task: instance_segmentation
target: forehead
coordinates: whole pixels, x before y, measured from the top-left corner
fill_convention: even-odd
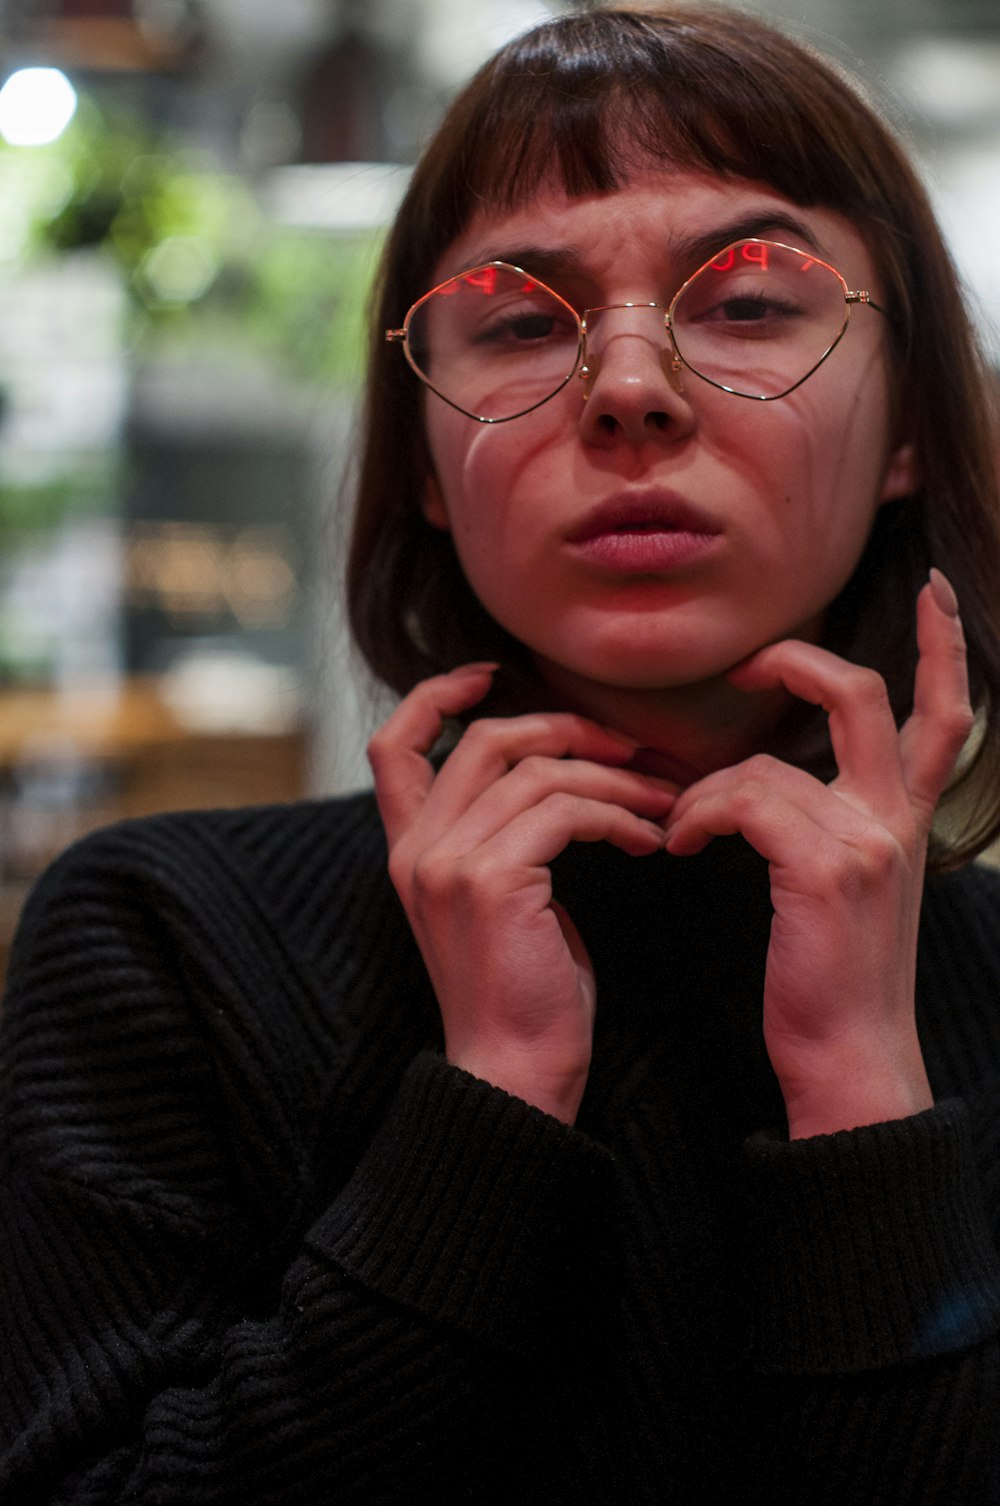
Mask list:
[[[605,194],[570,196],[561,185],[547,185],[512,211],[480,211],[441,257],[434,272],[441,278],[492,259],[511,261],[543,275],[542,260],[600,281],[616,276],[685,274],[732,240],[756,235],[802,246],[838,267],[850,284],[867,286],[873,279],[873,265],[860,233],[846,217],[822,207],[799,205],[766,184],[683,170],[652,169],[635,173],[622,187]]]

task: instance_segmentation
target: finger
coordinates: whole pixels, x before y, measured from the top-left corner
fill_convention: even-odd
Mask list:
[[[852,664],[822,647],[797,640],[785,640],[758,651],[726,675],[737,688],[754,691],[783,687],[796,696],[827,711],[832,746],[840,774],[838,783],[861,792],[864,803],[891,810],[904,794],[897,730],[883,679],[876,671]]]
[[[527,758],[540,757],[550,760],[580,760],[620,767],[634,756],[637,742],[572,713],[539,713],[507,718],[483,718],[470,725],[440,771],[421,811],[425,821],[442,827],[455,823],[476,799]]]
[[[456,857],[485,842],[513,820],[543,803],[550,795],[562,794],[622,807],[651,821],[662,823],[676,801],[676,787],[647,775],[576,759],[552,759],[531,755],[481,793],[457,820],[438,830],[448,830],[444,843]],[[420,842],[419,822],[414,824],[415,845]]]
[[[730,801],[741,790],[740,798],[752,799],[754,790],[766,791],[773,789],[785,799],[795,804],[814,821],[842,834],[858,829],[859,807],[845,800],[806,771],[766,754],[757,754],[739,764],[727,767],[706,775],[678,795],[666,824],[668,831],[673,832],[703,799],[719,797]]]
[[[488,840],[472,849],[460,862],[465,873],[501,873],[508,876],[507,891],[514,892],[518,886],[509,884],[509,876],[520,871],[528,882],[537,882],[537,870],[552,862],[572,841],[587,842],[607,841],[632,856],[647,855],[663,848],[665,840],[663,828],[619,806],[578,796],[565,791],[557,791],[512,819]],[[453,872],[454,860],[449,852],[440,853],[442,864]],[[427,855],[433,862],[439,855],[433,852]]]
[[[931,581],[922,589],[917,602],[917,638],[919,655],[916,673],[913,711],[900,733],[901,756],[905,782],[912,801],[928,821],[946,786],[964,744],[972,729],[974,718],[970,703],[966,647],[956,598],[946,578],[934,570]]]
[[[832,835],[823,823],[778,787],[750,780],[737,780],[726,786],[717,786],[700,795],[668,822],[665,848],[675,856],[691,856],[703,850],[714,837],[741,834],[770,864],[804,874],[811,872],[823,847],[845,847],[842,832]],[[855,812],[858,838],[873,825]]]
[[[434,773],[426,757],[441,734],[445,719],[456,715],[479,702],[489,689],[496,664],[471,664],[422,682],[409,693],[368,743],[367,753],[373,776],[376,797],[390,847],[415,816],[432,785]]]

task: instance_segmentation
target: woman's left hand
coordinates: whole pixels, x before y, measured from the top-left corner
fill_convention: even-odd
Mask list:
[[[678,799],[667,826],[669,851],[681,855],[699,852],[714,836],[740,832],[769,863],[773,917],[765,978],[764,1029],[767,1048],[785,1100],[792,1139],[906,1116],[931,1106],[932,1099],[917,1035],[914,1010],[916,948],[928,836],[934,811],[972,726],[964,639],[952,590],[937,571],[917,602],[918,661],[913,713],[897,732],[882,678],[807,642],[786,640],[759,650],[729,674],[730,682],[747,691],[780,687],[826,709],[839,774],[830,785],[768,755],[759,755],[703,778]]]

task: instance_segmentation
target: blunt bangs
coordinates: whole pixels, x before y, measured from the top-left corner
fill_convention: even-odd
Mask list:
[[[503,49],[455,106],[463,130],[461,155],[437,165],[433,148],[418,175],[420,197],[435,209],[437,251],[454,239],[476,212],[509,211],[529,201],[542,187],[556,183],[572,197],[613,192],[641,165],[700,171],[764,183],[803,205],[820,203],[865,222],[884,219],[881,176],[867,167],[859,136],[860,117],[868,108],[854,97],[853,85],[830,75],[829,66],[746,17],[715,15],[709,35],[699,22],[623,12],[588,15],[545,24]],[[776,118],[775,96],[782,98],[781,116]]]

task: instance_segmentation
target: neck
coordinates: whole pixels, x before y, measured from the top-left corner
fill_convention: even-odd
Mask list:
[[[557,695],[561,706],[586,716],[639,741],[642,746],[635,765],[687,786],[715,769],[727,767],[765,748],[792,699],[784,691],[749,693],[735,689],[722,676],[692,685],[651,689],[622,688],[588,680],[549,662],[537,661],[543,679]]]

